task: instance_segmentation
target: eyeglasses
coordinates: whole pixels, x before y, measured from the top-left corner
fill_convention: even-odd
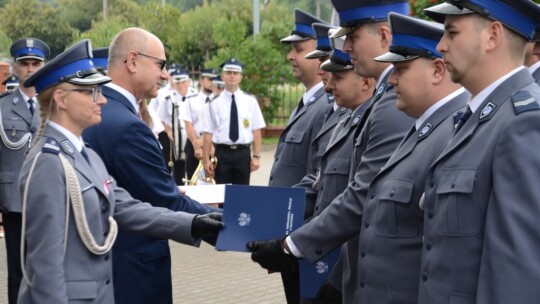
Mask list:
[[[137,51],[136,53],[141,56],[149,58],[156,60],[156,64],[157,62],[160,67],[160,70],[162,70],[164,69],[166,64],[167,64],[167,60],[165,60],[152,56],[142,53]]]
[[[67,91],[84,92],[91,92],[93,102],[97,102],[98,98],[102,91],[102,87],[100,86],[97,87],[87,88],[65,89],[63,89],[63,91]]]

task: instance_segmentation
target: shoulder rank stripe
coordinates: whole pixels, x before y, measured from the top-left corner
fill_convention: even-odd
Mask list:
[[[512,101],[514,106],[515,114],[518,115],[524,112],[529,111],[536,110],[540,110],[540,106],[534,97],[532,97],[530,93],[526,91],[517,91],[512,97]]]
[[[48,138],[42,148],[42,152],[46,153],[59,154],[60,150],[60,147],[57,141],[51,138]]]

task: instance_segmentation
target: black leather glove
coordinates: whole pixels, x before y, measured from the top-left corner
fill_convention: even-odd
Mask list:
[[[320,288],[316,296],[316,299],[320,301],[320,303],[331,304],[341,304],[342,302],[342,293],[327,281],[326,280]]]
[[[202,215],[198,215],[194,218],[192,223],[191,230],[192,237],[196,238],[209,237],[216,237],[220,230],[224,227],[224,223],[221,222],[222,218],[222,213],[213,212],[206,214]]]
[[[298,259],[291,254],[288,254],[284,251],[281,239],[274,239],[276,240],[260,241],[252,241],[247,243],[246,246],[252,252],[251,257],[252,261],[259,263],[264,268],[274,272],[280,272],[293,266]]]

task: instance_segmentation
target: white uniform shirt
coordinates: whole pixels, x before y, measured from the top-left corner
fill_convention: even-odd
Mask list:
[[[229,138],[230,112],[232,97],[232,93],[225,90],[221,95],[208,104],[207,114],[203,118],[203,132],[210,133],[213,135],[213,142],[217,144],[225,144],[229,145],[240,144],[251,144],[253,141],[253,131],[261,129],[266,126],[263,116],[256,99],[252,96],[247,94],[240,90],[238,90],[234,93],[238,111],[239,135],[239,139],[233,143]]]
[[[172,128],[172,117],[173,103],[176,103],[178,106],[178,123],[179,123],[182,142],[182,150],[184,149],[187,138],[187,134],[185,131],[185,125],[183,120],[181,119],[183,111],[185,110],[185,101],[179,93],[174,90],[172,91],[168,90],[169,94],[158,94],[158,97],[156,97],[157,107],[156,113],[159,118],[163,123]]]
[[[208,97],[208,102],[212,101],[214,98],[213,94],[207,95],[200,91],[197,95],[187,98],[184,106],[184,110],[181,114],[181,119],[192,123],[197,137],[201,137],[203,130],[203,117],[205,114],[205,109],[207,109],[206,103]]]

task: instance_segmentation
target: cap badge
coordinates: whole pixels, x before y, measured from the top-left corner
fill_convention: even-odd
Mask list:
[[[27,39],[26,42],[26,47],[31,48],[35,47],[34,46],[34,40],[32,39]]]

